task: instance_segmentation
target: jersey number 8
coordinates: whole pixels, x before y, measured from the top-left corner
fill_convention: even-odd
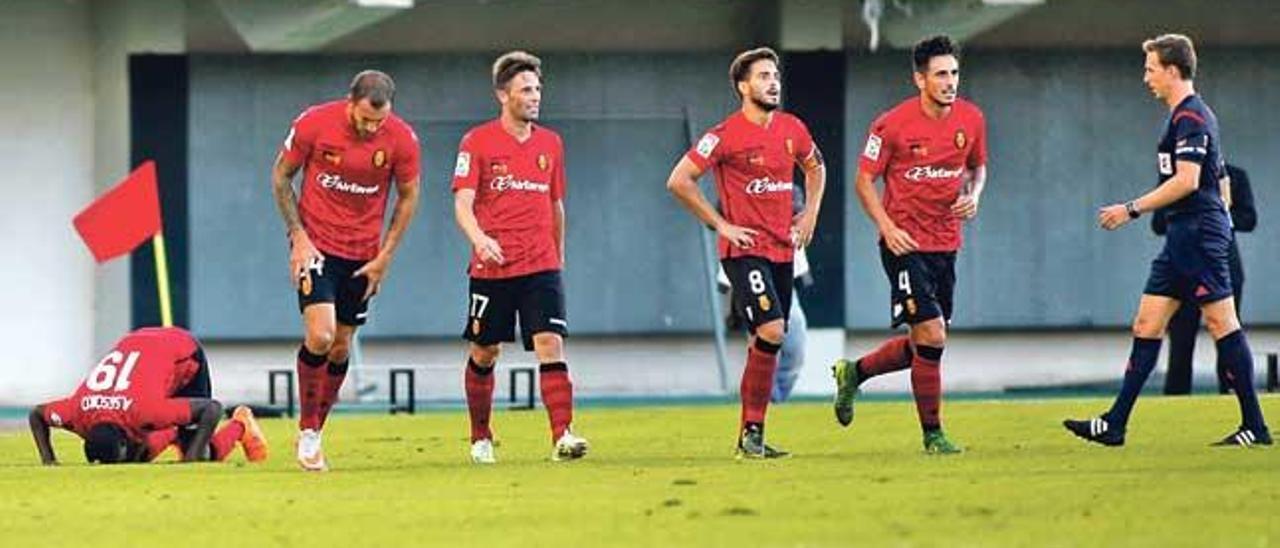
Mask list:
[[[761,294],[765,292],[766,288],[762,273],[758,270],[753,270],[748,273],[748,279],[751,291],[756,294]]]

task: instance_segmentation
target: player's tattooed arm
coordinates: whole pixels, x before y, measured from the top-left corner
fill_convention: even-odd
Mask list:
[[[964,183],[961,193],[951,207],[951,213],[964,220],[969,220],[976,217],[982,192],[985,188],[987,177],[987,170],[986,165],[975,167],[969,174],[969,178]]]
[[[377,293],[398,247],[418,207],[420,191],[419,178],[406,181],[397,181],[397,198],[388,230],[377,257],[364,265],[354,273],[353,277],[365,276],[368,280],[364,297],[365,300]]]
[[[864,211],[877,227],[881,238],[889,250],[898,256],[916,251],[919,247],[918,243],[904,230],[896,226],[885,210],[875,186],[876,174],[860,170],[855,177],[855,192]]]
[[[42,463],[46,465],[54,465],[58,464],[51,442],[50,435],[50,428],[44,418],[44,405],[38,405],[33,408],[29,414],[29,425],[41,459]]]
[[[805,178],[805,202],[804,209],[793,219],[792,234],[793,245],[802,249],[810,244],[816,227],[816,223],[825,189],[826,173],[824,160],[820,149],[815,145],[811,154],[802,162]]]
[[[323,257],[310,240],[302,226],[297,207],[297,198],[293,188],[293,179],[300,166],[290,164],[285,158],[283,154],[279,154],[272,170],[272,191],[278,209],[285,224],[291,245],[290,258],[290,280],[296,289],[302,276],[306,275],[306,267],[313,261],[323,260]]]
[[[209,399],[195,398],[189,400],[191,408],[191,417],[197,428],[195,433],[182,458],[183,462],[191,462],[205,460],[210,460],[209,443],[223,411],[223,407],[217,400]]]
[[[476,190],[468,188],[463,188],[455,191],[455,221],[472,246],[474,254],[482,261],[501,265],[505,261],[500,244],[482,230],[474,213],[474,202],[476,195]]]
[[[281,152],[277,157],[272,169],[272,191],[278,209],[286,226],[286,230],[291,234],[296,230],[300,230],[302,226],[297,208],[297,199],[293,186],[293,179],[300,167],[289,163]]]
[[[736,247],[741,248],[752,248],[755,244],[754,238],[758,232],[752,229],[731,224],[715,210],[705,197],[698,185],[698,179],[702,174],[702,170],[687,157],[682,157],[672,171],[666,184],[668,190],[705,225],[710,227]]]

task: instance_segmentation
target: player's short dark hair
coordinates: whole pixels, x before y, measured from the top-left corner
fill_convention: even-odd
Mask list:
[[[768,47],[761,47],[745,51],[737,55],[731,63],[729,69],[730,84],[732,85],[736,94],[737,92],[737,83],[747,80],[750,74],[750,68],[757,61],[766,60],[772,61],[775,65],[780,65],[780,59],[778,54],[772,49]]]
[[[1189,80],[1194,79],[1197,66],[1197,57],[1192,40],[1187,36],[1180,34],[1165,34],[1145,41],[1141,44],[1144,52],[1154,52],[1160,64],[1165,67],[1172,66],[1177,67],[1183,80]]]
[[[521,50],[516,50],[505,53],[497,58],[492,67],[492,81],[495,90],[506,88],[509,82],[522,72],[531,71],[541,79],[541,60],[537,56]]]
[[[88,462],[93,463],[111,464],[126,461],[129,450],[128,437],[122,428],[112,424],[102,423],[93,426],[86,434],[84,442],[84,453]]]
[[[945,34],[941,34],[925,38],[916,43],[912,50],[912,56],[914,71],[922,73],[927,70],[930,60],[935,57],[950,55],[960,59],[960,47],[952,38]]]
[[[357,74],[353,79],[350,85],[350,100],[355,103],[366,98],[374,109],[381,109],[392,102],[395,94],[395,84],[392,78],[386,73],[376,70],[364,70]]]

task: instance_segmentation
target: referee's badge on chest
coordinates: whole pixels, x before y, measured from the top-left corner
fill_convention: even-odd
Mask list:
[[[1174,173],[1171,154],[1163,152],[1159,152],[1158,155],[1158,165],[1159,173],[1163,175],[1171,175]]]

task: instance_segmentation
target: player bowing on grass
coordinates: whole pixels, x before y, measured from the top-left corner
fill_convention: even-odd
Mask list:
[[[796,248],[806,247],[812,238],[825,186],[825,168],[821,154],[803,122],[794,115],[780,111],[782,84],[777,53],[767,47],[741,52],[729,67],[730,82],[741,99],[741,108],[707,132],[675,165],[666,187],[703,223],[719,233],[718,247],[723,269],[734,288],[732,305],[745,317],[751,334],[740,390],[742,407],[738,429],[737,456],[748,458],[779,458],[789,454],[765,443],[764,427],[779,352],[786,330],[793,290],[793,260]],[[697,181],[706,170],[713,170],[722,211],[715,210],[699,189]],[[793,177],[797,164],[803,169],[805,180],[805,205],[800,213],[792,215]]]
[[[1158,187],[1135,200],[1102,208],[1098,221],[1105,230],[1115,230],[1146,212],[1167,208],[1166,243],[1152,265],[1133,325],[1133,342],[1121,389],[1111,409],[1099,417],[1085,420],[1065,420],[1063,426],[1079,437],[1102,445],[1119,446],[1124,444],[1129,416],[1145,381],[1156,364],[1165,329],[1180,306],[1199,306],[1239,403],[1242,424],[1217,445],[1272,445],[1272,441],[1254,390],[1252,355],[1235,311],[1229,265],[1233,235],[1229,214],[1218,183],[1225,174],[1216,115],[1193,89],[1197,60],[1192,41],[1184,35],[1169,34],[1145,41],[1142,46],[1145,53],[1144,80],[1154,96],[1171,110],[1157,148]]]
[[[515,51],[499,56],[492,68],[492,85],[501,110],[498,118],[471,129],[461,140],[453,180],[456,222],[472,247],[468,312],[462,336],[470,342],[463,379],[471,426],[471,459],[479,464],[496,462],[490,422],[495,365],[503,342],[514,342],[517,317],[525,350],[534,352],[539,362],[539,385],[550,423],[553,460],[582,458],[589,449],[588,441],[572,432],[573,392],[563,347],[568,330],[561,272],[564,263],[565,195],[564,151],[560,135],[538,123],[541,94],[541,60],[527,52]]]
[[[348,371],[350,343],[358,327],[367,321],[369,302],[386,276],[397,249],[415,213],[419,194],[420,150],[413,128],[392,112],[395,84],[388,74],[369,69],[354,76],[347,97],[307,108],[292,124],[272,171],[273,194],[286,228],[290,246],[289,266],[304,323],[304,340],[297,354],[300,408],[297,460],[305,471],[323,471],[329,468],[322,450],[321,433]],[[397,197],[389,228],[383,238],[384,213],[393,182]],[[300,198],[293,192],[292,179],[301,169]]]
[[[200,345],[190,333],[178,328],[144,328],[131,333],[118,341],[110,352],[95,366],[72,396],[38,405],[30,413],[29,422],[42,462],[49,465],[58,464],[49,435],[50,426],[69,430],[83,438],[85,458],[92,463],[149,462],[171,445],[177,445],[184,461],[225,460],[239,442],[249,461],[258,462],[267,458],[267,444],[251,411],[246,407],[237,407],[230,422],[214,432],[223,409],[219,402],[212,399],[209,369]]]
[[[854,186],[863,208],[878,228],[881,260],[890,285],[892,328],[906,323],[911,327],[908,335],[894,337],[857,361],[837,360],[832,370],[838,387],[833,409],[840,425],[851,425],[854,415],[853,403],[860,384],[875,376],[908,368],[926,453],[957,453],[961,451],[943,432],[941,417],[941,362],[953,306],[956,255],[962,243],[962,223],[975,218],[987,175],[987,140],[984,116],[977,106],[957,96],[960,79],[959,49],[948,36],[939,35],[919,41],[913,49],[914,83],[920,92],[874,120],[860,158]],[[876,193],[875,180],[883,176],[885,183],[883,201]]]

